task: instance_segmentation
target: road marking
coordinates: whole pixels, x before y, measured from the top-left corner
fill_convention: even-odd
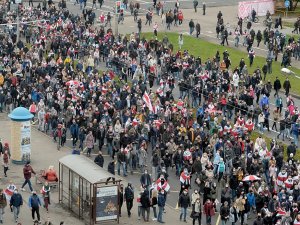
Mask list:
[[[136,1],[142,4],[153,4],[153,2],[149,2],[142,0],[138,0]]]
[[[219,225],[220,219],[220,213],[216,222],[216,225]]]

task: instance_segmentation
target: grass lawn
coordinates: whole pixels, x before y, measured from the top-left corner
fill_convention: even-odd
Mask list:
[[[217,44],[211,43],[207,41],[186,35],[184,37],[184,43],[182,49],[188,49],[189,53],[195,56],[200,56],[203,62],[205,62],[207,58],[211,58],[215,56],[218,49],[222,58],[223,52],[227,49],[230,55],[231,63],[232,63],[231,68],[234,68],[238,66],[241,58],[244,58],[247,64],[249,74],[251,74],[257,67],[262,68],[266,60],[265,58],[260,56],[256,56],[252,67],[249,66],[248,54],[239,50],[235,48],[230,47],[226,46],[222,46]],[[277,75],[281,81],[282,86],[286,76],[280,72],[281,68],[281,62],[273,62],[272,71],[273,69],[273,74],[268,74],[266,79],[271,81],[272,85]],[[178,50],[178,33],[164,33],[162,32],[158,34],[158,39],[161,40],[166,34],[170,42],[174,47],[174,51]],[[300,79],[296,78],[294,75],[289,76],[292,88],[290,92],[300,95]],[[153,33],[144,33],[141,35],[147,39],[154,38]],[[294,67],[288,68],[293,71],[300,76],[300,70]],[[239,48],[244,48],[243,46]]]
[[[199,56],[202,58],[202,62],[208,58],[212,58],[215,54],[218,49],[221,55],[227,49],[228,49],[232,63],[232,67],[238,66],[241,58],[245,58],[247,63],[248,69],[249,72],[253,72],[254,69],[258,67],[261,68],[265,62],[265,58],[257,56],[254,61],[254,65],[251,69],[249,66],[249,62],[247,59],[247,55],[246,53],[230,47],[225,47],[205,41],[201,39],[197,39],[186,35],[184,37],[184,44],[182,48],[189,50],[189,53],[195,56]],[[267,75],[267,79],[269,79],[273,82],[276,76],[277,76],[281,79],[282,85],[286,77],[282,75],[280,71],[281,67],[279,62],[273,62],[273,74]],[[292,91],[295,93],[300,94],[300,80],[292,76],[290,79],[292,87]],[[166,33],[168,37],[170,42],[174,45],[174,51],[178,51],[178,34],[172,33]],[[260,135],[258,132],[254,131],[251,134],[251,138],[254,142]],[[144,33],[142,36],[149,40],[149,39],[154,38],[152,33]],[[268,147],[270,147],[271,139],[262,134],[265,139],[267,143]],[[291,70],[300,75],[300,70],[292,67]],[[287,160],[286,150],[287,146],[286,144],[283,144],[285,148],[284,159]],[[300,151],[297,151],[295,158],[300,160]],[[164,33],[160,33],[157,38],[160,40],[164,37]]]
[[[266,135],[261,135],[261,134],[255,131],[252,131],[251,135],[251,139],[254,143],[255,141],[259,136],[263,137],[266,141],[268,148],[268,149],[270,148],[270,144],[272,140],[272,139],[265,136]],[[287,145],[283,143],[284,149],[285,149],[284,154],[284,160],[286,161],[288,157],[287,156]],[[295,158],[296,160],[300,160],[300,153],[299,149],[297,149]],[[278,142],[281,142],[279,139]]]

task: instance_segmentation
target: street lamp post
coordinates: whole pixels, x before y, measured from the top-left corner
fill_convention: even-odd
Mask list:
[[[118,22],[119,12],[121,8],[121,2],[122,1],[119,0],[115,1],[115,36],[119,35],[118,34]]]
[[[18,43],[20,36],[20,25],[19,10],[19,4],[23,1],[21,0],[15,0],[16,6],[17,4],[17,10],[16,8],[17,12],[17,22],[16,20],[17,24],[17,43]]]

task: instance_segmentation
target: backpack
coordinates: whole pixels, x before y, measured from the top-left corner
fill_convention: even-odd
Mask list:
[[[224,172],[225,171],[225,167],[224,163],[220,163],[219,166],[219,172]]]

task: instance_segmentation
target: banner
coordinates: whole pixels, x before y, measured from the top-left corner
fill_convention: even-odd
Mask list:
[[[23,121],[25,122],[20,122],[21,136],[21,149],[22,161],[27,162],[25,161],[30,161],[31,147],[30,149],[31,139],[31,128],[30,121]]]
[[[246,17],[250,15],[251,17],[251,12],[253,8],[256,11],[257,15],[258,16],[265,16],[268,9],[271,14],[274,14],[274,4],[273,0],[262,0],[260,1],[249,1],[239,2],[238,9],[238,15],[239,17],[244,19]]]
[[[96,222],[110,220],[117,220],[118,218],[119,213],[118,190],[118,186],[110,186],[108,187],[99,187],[97,188],[96,197]]]

